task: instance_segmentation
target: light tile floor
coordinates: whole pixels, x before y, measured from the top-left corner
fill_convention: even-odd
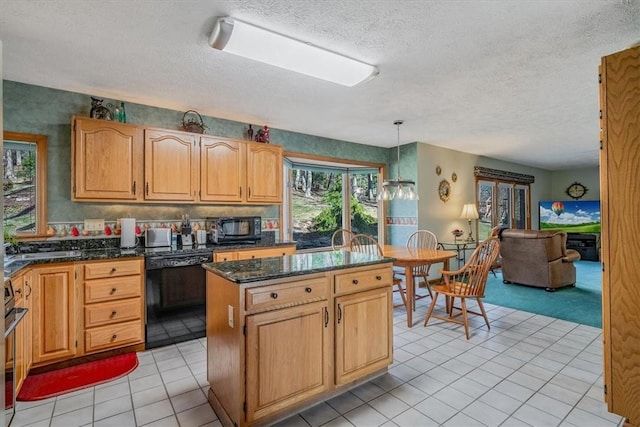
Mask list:
[[[466,340],[461,326],[432,320],[426,328],[422,325],[428,301],[418,301],[414,327],[407,328],[405,309],[396,308],[394,318],[394,362],[386,374],[339,396],[308,409],[279,423],[278,426],[443,426],[448,427],[493,426],[512,427],[516,426],[613,427],[621,424],[621,418],[607,412],[603,399],[602,360],[602,337],[600,329],[497,306],[486,305],[491,325],[489,332],[480,317],[471,316],[472,337]],[[64,426],[126,427],[131,426],[221,426],[206,399],[205,339],[199,339],[139,353],[139,367],[126,377],[95,387],[38,402],[19,402],[12,426]]]

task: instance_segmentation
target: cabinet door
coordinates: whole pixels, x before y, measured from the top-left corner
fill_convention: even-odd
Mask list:
[[[95,199],[124,200],[136,200],[141,199],[142,190],[141,186],[142,174],[142,130],[134,126],[100,120],[81,118],[75,118],[73,126],[74,132],[72,150],[72,200]]]
[[[213,261],[216,262],[233,261],[238,260],[238,253],[234,251],[230,251],[232,252],[214,252],[213,255]]]
[[[335,298],[335,346],[336,384],[341,385],[383,368],[392,362],[392,291],[390,287],[386,287]]]
[[[32,271],[33,301],[33,362],[37,363],[59,359],[72,358],[75,354],[76,349],[75,312],[75,299],[74,270],[73,265],[62,265],[37,268]]]
[[[282,180],[283,170],[282,147],[265,144],[248,144],[247,157],[247,202],[274,203],[282,203]]]
[[[245,173],[246,143],[228,139],[202,136],[200,154],[201,158],[200,199],[204,201],[219,202],[241,202],[246,192]]]
[[[32,305],[33,297],[33,293],[31,273],[27,272],[24,277],[24,307],[27,311],[22,321],[24,329],[23,340],[23,349],[25,373],[25,377],[27,376],[32,365],[33,361],[33,356],[32,352],[33,346],[33,303]]]
[[[604,376],[605,396],[609,411],[627,418],[625,425],[640,425],[640,377],[637,373],[640,365],[640,334],[640,319],[637,315],[640,296],[637,285],[640,274],[640,267],[637,261],[638,241],[636,234],[629,231],[637,229],[638,171],[640,167],[640,159],[638,155],[638,136],[640,132],[640,98],[638,94],[638,83],[640,79],[640,45],[602,58],[601,78],[602,147],[600,161],[600,188],[602,223],[602,289],[604,357]]]
[[[327,303],[323,301],[254,315],[247,317],[246,352],[246,400],[247,404],[246,421],[250,423],[279,410],[327,390],[329,386],[330,348],[329,317]]]
[[[196,149],[196,140],[193,134],[155,129],[146,129],[144,138],[145,172],[145,200],[170,201],[194,201],[196,197],[199,167],[198,161],[199,155]]]

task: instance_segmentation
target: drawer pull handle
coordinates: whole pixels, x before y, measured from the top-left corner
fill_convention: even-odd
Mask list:
[[[112,335],[112,340],[115,340],[117,337],[117,335],[115,334]]]
[[[304,290],[308,293],[311,293],[312,292],[312,288],[308,287]]]
[[[114,317],[117,313],[117,311],[113,310],[111,314],[111,317]]]
[[[112,288],[110,294],[113,295],[117,290],[117,288]]]
[[[338,314],[337,323],[340,324],[342,317],[342,310],[340,304],[337,305],[338,310]]]
[[[381,279],[382,281],[382,277],[379,275],[377,275],[376,278],[376,280],[380,281]]]
[[[329,319],[329,315],[327,307],[325,307],[324,310],[325,319],[323,320],[325,321],[324,324],[325,328],[328,327]]]
[[[359,283],[357,279],[353,279],[352,282],[354,285],[358,285],[358,283]]]
[[[274,293],[271,293],[271,297],[272,299],[276,299],[278,298],[278,294],[276,292],[272,292]]]

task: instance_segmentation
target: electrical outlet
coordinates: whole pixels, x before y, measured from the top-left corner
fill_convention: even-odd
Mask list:
[[[97,231],[101,232],[104,231],[104,219],[85,219],[84,222],[84,230],[91,232]]]
[[[230,305],[228,307],[228,323],[229,327],[234,328],[234,307]]]

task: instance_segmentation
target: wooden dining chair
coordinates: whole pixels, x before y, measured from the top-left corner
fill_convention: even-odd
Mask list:
[[[355,233],[349,230],[341,228],[335,231],[332,236],[331,242],[333,251],[334,250],[345,248],[348,248],[348,246]]]
[[[482,301],[484,294],[488,273],[499,253],[499,240],[495,237],[490,237],[477,246],[467,263],[457,271],[442,271],[444,283],[431,286],[435,294],[425,318],[424,326],[427,326],[428,322],[431,317],[446,321],[464,325],[466,338],[469,340],[468,313],[483,316],[488,329],[491,328]],[[446,316],[433,315],[433,311],[440,293],[446,296]],[[467,309],[466,300],[474,297],[479,307],[480,313]],[[455,298],[460,298],[460,307],[454,307]],[[454,313],[454,309],[460,311]],[[462,317],[461,321],[458,317]]]
[[[354,252],[367,253],[367,254],[383,256],[383,252],[382,249],[376,240],[371,236],[364,234],[355,234],[349,242],[349,250]],[[394,277],[393,282],[395,288],[393,292],[399,292],[403,303],[394,305],[394,307],[407,306],[406,291],[402,285],[402,279]]]
[[[413,271],[414,283],[415,283],[414,288],[415,293],[413,310],[415,311],[415,300],[427,297],[428,296],[433,299],[433,295],[428,278],[431,264],[414,267]],[[426,230],[418,230],[411,234],[407,240],[406,245],[407,248],[418,248],[437,249],[438,245],[437,237],[433,232]],[[418,294],[419,282],[423,280],[428,294]],[[405,275],[404,269],[394,272],[399,275]]]

